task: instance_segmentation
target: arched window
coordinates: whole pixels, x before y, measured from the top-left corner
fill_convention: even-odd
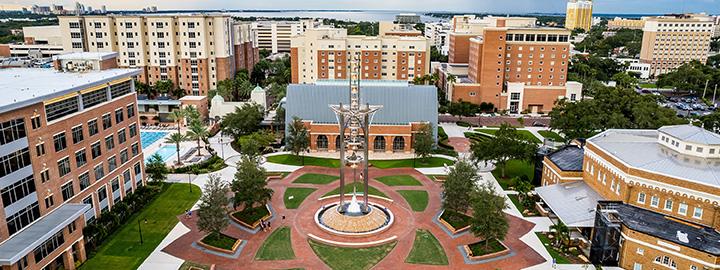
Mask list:
[[[675,269],[676,268],[676,264],[674,260],[673,260],[668,256],[657,256],[654,261],[655,263],[670,267],[671,268]]]
[[[335,141],[335,147],[336,151],[339,151],[341,147],[341,142],[340,135],[337,135]]]
[[[327,150],[328,148],[328,139],[326,135],[319,135],[317,138],[317,148],[320,150]]]
[[[384,152],[386,149],[386,141],[384,137],[385,136],[377,136],[374,140],[374,148],[373,148],[375,152]]]
[[[405,141],[403,137],[398,136],[393,139],[393,151],[395,152],[399,152],[404,151],[405,145]]]

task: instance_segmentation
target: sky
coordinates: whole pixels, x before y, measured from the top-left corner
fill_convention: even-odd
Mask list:
[[[564,13],[566,0],[508,0],[504,1],[492,0],[366,0],[362,1],[350,0],[204,0],[81,0],[80,3],[98,8],[102,5],[106,5],[108,10],[137,10],[147,6],[156,5],[160,10],[177,9],[344,9],[426,11],[481,12],[496,13]],[[720,14],[720,0],[594,0],[594,13],[654,14],[665,13],[704,12],[712,14]],[[36,4],[41,5],[49,5],[55,3],[63,4],[68,9],[74,9],[74,0],[0,0],[0,9],[8,9]]]

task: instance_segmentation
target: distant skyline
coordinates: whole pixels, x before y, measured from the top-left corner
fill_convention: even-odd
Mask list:
[[[507,13],[564,13],[567,0],[516,0],[508,1],[486,0],[368,0],[364,1],[348,0],[314,0],[308,1],[288,0],[242,1],[224,0],[196,0],[192,1],[162,0],[129,0],[119,1],[97,0],[78,1],[96,9],[105,4],[108,10],[138,10],[148,6],[156,6],[161,10],[222,9],[265,9],[269,10],[288,9],[298,10],[313,9],[321,10],[334,9],[379,10],[397,10],[422,12],[433,11]],[[648,14],[694,12],[704,12],[712,14],[720,14],[720,0],[594,0],[594,13],[619,14]],[[70,0],[57,1],[45,0],[0,0],[0,9],[18,9],[23,6],[61,4],[67,9],[73,9],[76,1]]]

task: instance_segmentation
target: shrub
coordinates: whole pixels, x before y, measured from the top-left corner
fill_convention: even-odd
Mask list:
[[[218,171],[223,169],[227,166],[222,158],[215,155],[200,163],[182,167],[174,169],[172,173],[181,174],[189,173],[198,174],[205,174]]]

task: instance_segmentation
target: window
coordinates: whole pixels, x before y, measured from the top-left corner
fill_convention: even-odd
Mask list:
[[[644,255],[644,249],[642,248],[637,248],[636,253],[642,255]]]
[[[103,177],[104,177],[104,169],[101,163],[94,168],[95,180],[98,181]]]
[[[81,96],[83,104],[84,109],[90,108],[107,101],[108,97],[106,88],[102,88],[91,92],[83,93]],[[77,99],[72,99],[75,100]]]
[[[641,204],[645,204],[646,198],[645,193],[642,193],[642,192],[638,194],[638,197],[637,202]]]
[[[111,186],[112,192],[114,192],[118,190],[119,190],[120,186],[119,188],[119,177],[117,177],[111,182]]]
[[[115,156],[114,156],[108,159],[108,172],[110,172],[114,171],[117,167],[117,160]]]
[[[120,152],[120,164],[125,164],[128,160],[128,153],[127,149],[125,149]]]
[[[112,122],[110,114],[106,114],[102,116],[103,125],[103,129],[106,130],[112,127]]]
[[[688,206],[687,204],[683,203],[679,203],[678,208],[678,213],[681,215],[685,215],[687,214]]]
[[[703,211],[703,209],[699,207],[695,207],[694,209],[693,218],[700,219],[702,219]]]
[[[129,127],[129,136],[132,138],[136,136],[137,134],[137,125],[135,124],[131,124]]]
[[[50,180],[49,174],[49,170],[46,169],[46,170],[41,171],[40,176],[41,174],[41,181],[44,183]]]
[[[651,198],[650,206],[651,205],[653,207],[657,208],[659,205],[659,197],[658,197],[654,195]]]
[[[70,173],[70,163],[69,158],[65,157],[57,162],[58,168],[58,170],[60,177],[64,176]]]
[[[85,149],[81,149],[83,150],[78,151],[75,153],[76,167],[79,167],[77,168],[84,166],[87,162]]]
[[[37,129],[41,127],[41,123],[40,116],[36,116],[31,118],[32,129]]]
[[[63,244],[66,242],[63,235],[63,231],[61,230],[53,236],[47,240],[41,245],[36,248],[33,252],[34,256],[36,262],[40,262]]]
[[[100,144],[100,142],[97,142],[91,145],[91,155],[93,159],[95,159],[102,155]]]
[[[0,177],[3,177],[23,168],[27,166],[31,165],[29,150],[28,148],[24,148],[15,152],[13,152],[4,156],[0,157]]]
[[[114,147],[114,140],[113,135],[111,135],[105,138],[106,151],[107,150],[112,150]]]
[[[14,141],[26,137],[26,133],[24,121],[21,117],[20,119],[16,119],[0,123],[0,146]]]
[[[674,260],[670,259],[670,257],[668,256],[657,256],[654,261],[655,263],[670,267],[671,268],[675,269],[676,268],[676,264]]]
[[[115,111],[115,122],[118,123],[122,123],[120,122],[124,121],[124,117],[123,110],[121,109],[119,109]]]
[[[12,184],[2,189],[0,192],[2,198],[3,206],[7,207],[12,204],[36,191],[36,188],[34,182],[34,178],[31,176],[26,177],[26,178],[19,180]]]
[[[127,115],[128,119],[129,119],[135,116],[135,113],[134,104],[133,104],[126,106],[127,111]]]
[[[72,130],[72,134],[73,144],[76,144],[84,140],[83,133],[83,129],[82,125],[71,128],[73,129]]]
[[[137,156],[139,153],[139,148],[138,143],[134,143],[131,147],[131,150],[132,156]]]
[[[89,173],[87,172],[85,172],[78,177],[79,181],[80,191],[82,191],[86,189],[91,185],[90,180]]]
[[[73,184],[72,182],[68,182],[68,183],[62,186],[61,191],[63,199],[63,201],[67,201],[68,200],[74,196],[74,189]]]
[[[634,263],[633,270],[642,270],[643,268],[642,269],[642,264],[636,263]]]
[[[60,133],[53,136],[54,146],[56,152],[59,152],[67,148],[65,133]]]
[[[672,211],[673,205],[673,201],[669,199],[666,199],[665,203],[664,210],[671,211]]]
[[[12,235],[28,225],[40,217],[39,205],[37,201],[29,206],[12,215],[6,219],[9,235]]]
[[[44,143],[42,143],[37,145],[36,146],[36,150],[37,156],[40,156],[45,155],[46,152],[45,151]]]
[[[92,120],[88,122],[88,124],[89,136],[93,136],[97,134],[99,132],[98,127],[97,120]]]
[[[117,132],[118,139],[118,144],[122,144],[126,142],[126,134],[124,129]]]
[[[45,203],[46,208],[49,209],[54,206],[54,198],[51,194],[51,196],[46,197],[44,201]]]

